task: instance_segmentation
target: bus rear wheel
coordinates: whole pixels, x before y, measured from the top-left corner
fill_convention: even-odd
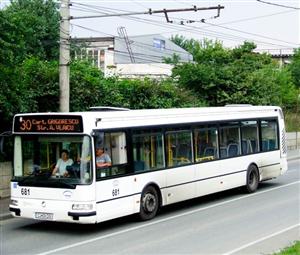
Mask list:
[[[246,190],[248,193],[252,193],[256,191],[258,187],[259,183],[259,172],[256,166],[254,165],[250,165],[247,171],[247,175]]]
[[[155,217],[159,208],[159,202],[158,193],[156,189],[152,186],[147,186],[142,193],[140,204],[140,211],[139,215],[142,220],[149,220]]]

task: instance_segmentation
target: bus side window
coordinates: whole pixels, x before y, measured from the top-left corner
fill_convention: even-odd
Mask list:
[[[154,170],[164,168],[165,164],[164,155],[163,150],[164,152],[163,143],[163,137],[162,133],[156,130],[149,130],[145,131],[135,131],[132,136],[133,152],[133,167],[135,172],[145,171],[150,170]]]
[[[193,162],[192,147],[192,135],[191,131],[184,130],[182,131],[171,131],[166,133],[167,155],[167,163],[168,167],[172,167],[176,166],[189,164]]]
[[[108,133],[98,132],[95,138],[96,151],[99,147],[103,152],[104,156],[99,155],[95,157],[96,161],[96,173],[97,179],[118,175],[126,174],[128,172],[127,157],[126,136],[125,132],[106,132]],[[99,160],[99,157],[102,157],[105,164],[106,165],[102,167],[97,164],[97,160]]]
[[[258,125],[257,121],[242,121],[241,124],[242,149],[242,152],[244,155],[258,152]]]
[[[263,120],[260,122],[261,128],[261,139],[262,137],[261,146],[261,151],[268,151],[275,150],[279,148],[278,142],[277,129],[278,129],[276,120]]]
[[[227,123],[222,123],[220,126],[220,134],[219,132],[220,138],[220,154],[221,158],[235,157],[241,154],[240,132],[239,123],[237,122],[229,122]]]
[[[218,157],[218,135],[217,128],[214,127],[204,126],[198,129],[194,130],[194,146],[195,150],[196,162],[202,162],[217,159]]]

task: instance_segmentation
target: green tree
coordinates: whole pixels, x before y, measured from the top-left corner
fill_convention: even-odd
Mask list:
[[[291,107],[295,102],[294,94],[295,90],[291,78],[291,73],[286,70],[280,70],[276,64],[268,54],[258,54],[252,51],[257,47],[253,43],[247,42],[240,46],[233,49],[225,49],[220,42],[214,42],[206,40],[199,42],[193,39],[188,40],[176,35],[172,40],[187,50],[194,56],[195,63],[177,64],[173,70],[173,77],[177,79],[179,86],[195,91],[200,99],[206,101],[208,105],[215,106],[220,106],[228,104],[239,104],[243,103],[260,104],[278,104],[287,108]]]
[[[294,82],[296,86],[300,89],[300,48],[299,48],[294,51],[294,55],[293,55],[291,63],[288,65],[288,69],[291,71]]]
[[[174,86],[172,80],[168,80],[160,81],[148,79],[140,80],[136,80],[119,80],[117,83],[117,89],[120,94],[122,99],[120,100],[121,104],[132,109],[139,109],[162,108],[181,107],[202,106],[205,104],[193,95],[190,91]]]
[[[18,88],[20,92],[20,96],[22,103],[21,107],[19,108],[19,112],[43,112],[52,111],[54,112],[58,110],[59,87],[58,82],[59,77],[58,70],[58,65],[57,61],[49,61],[41,60],[35,57],[24,60],[23,63],[17,68],[18,76]]]
[[[5,58],[5,60],[10,60],[9,63],[17,64],[29,56],[33,56],[49,60],[58,58],[59,28],[59,13],[57,9],[58,7],[54,1],[50,0],[12,0],[10,4],[2,10],[0,12],[0,32],[1,52]],[[3,63],[3,59],[1,59],[1,63]]]
[[[0,121],[4,123],[0,126],[6,130],[10,122],[13,114],[29,110],[34,111],[36,107],[31,99],[33,94],[31,86],[29,91],[25,90],[27,82],[20,79],[23,75],[24,69],[29,68],[30,63],[27,59],[32,57],[47,60],[57,59],[58,55],[59,29],[59,14],[57,10],[57,4],[51,0],[12,0],[9,5],[0,10],[0,84],[1,88],[0,95],[0,109],[2,112]],[[39,86],[43,87],[42,80],[41,78]],[[28,74],[25,78],[29,80]],[[33,108],[28,106],[33,104]],[[29,96],[27,99],[24,95]]]

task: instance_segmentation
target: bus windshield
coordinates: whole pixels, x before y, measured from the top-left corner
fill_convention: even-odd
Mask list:
[[[14,174],[13,181],[17,181],[20,186],[25,185],[44,187],[75,188],[79,184],[90,184],[92,180],[91,155],[91,141],[90,137],[85,135],[71,136],[56,136],[52,135],[46,136],[33,135],[29,136],[21,135],[19,136],[15,136],[14,145]]]

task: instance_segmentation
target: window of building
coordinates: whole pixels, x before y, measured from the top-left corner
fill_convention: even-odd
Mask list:
[[[269,151],[278,149],[278,145],[277,126],[277,121],[275,120],[263,120],[260,122],[261,130],[261,151]]]
[[[167,163],[168,167],[173,167],[175,166],[189,164],[193,162],[192,157],[193,159],[192,148],[192,135],[191,131],[175,131],[173,132],[168,132],[166,133],[167,155],[166,154],[167,159]]]
[[[132,138],[134,169],[135,172],[149,170],[154,170],[164,168],[165,164],[164,156],[163,137],[162,133],[158,132],[148,132],[138,131],[133,134]]]
[[[258,132],[258,125],[257,121],[242,121],[241,124],[242,149],[242,153],[245,154],[255,153],[259,151]]]
[[[153,41],[153,45],[155,48],[162,49],[162,50],[165,49],[165,40],[154,38]]]
[[[204,161],[213,160],[218,158],[218,135],[217,128],[211,127],[202,127],[204,128],[196,129],[194,131],[194,149],[196,157],[196,162],[200,162]]]
[[[103,70],[105,66],[105,50],[100,50],[100,66],[97,67],[99,67]]]
[[[88,48],[90,49],[84,49],[80,50],[79,55],[77,52],[76,55],[76,59],[78,59],[87,60],[92,63],[92,65],[98,68],[103,69],[104,69],[105,65],[105,50],[103,49],[92,49]]]
[[[224,158],[237,156],[241,154],[240,138],[239,123],[237,122],[228,122],[230,123],[225,123],[220,125],[220,154],[220,158]]]

